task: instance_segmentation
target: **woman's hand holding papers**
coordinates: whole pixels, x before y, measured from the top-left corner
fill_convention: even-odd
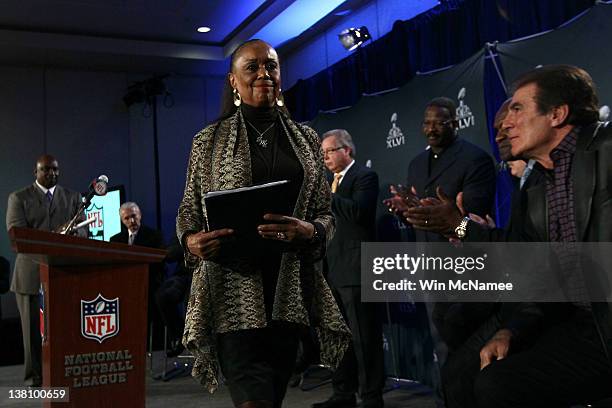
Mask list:
[[[221,242],[220,238],[231,235],[235,232],[228,228],[224,229],[215,230],[208,232],[200,231],[200,232],[188,235],[185,241],[187,247],[190,253],[205,260],[211,260],[218,255],[221,248]]]
[[[274,223],[259,225],[258,228],[258,233],[265,239],[279,240],[292,243],[297,242],[303,242],[311,240],[315,232],[314,224],[293,217],[276,214],[265,214],[263,219]]]

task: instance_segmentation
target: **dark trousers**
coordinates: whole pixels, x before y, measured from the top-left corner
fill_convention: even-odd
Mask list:
[[[286,392],[287,386],[295,365],[300,328],[293,324],[281,322],[272,322],[270,326],[265,328],[235,331],[217,335],[217,355],[221,371],[226,380],[233,402],[237,406],[246,401],[271,401],[274,408],[280,408]]]
[[[183,333],[185,320],[184,316],[180,313],[179,306],[183,304],[190,288],[190,281],[189,276],[181,275],[174,275],[163,282],[155,294],[155,301],[163,323],[167,326],[170,339],[175,340],[180,339]]]
[[[359,390],[365,406],[382,406],[382,391],[385,383],[382,332],[381,311],[380,304],[374,303],[361,303],[361,287],[341,287],[332,289],[336,299],[352,333],[352,342],[339,366],[333,375],[332,380],[334,395],[341,398],[350,398]]]
[[[24,368],[25,366],[24,380],[31,379],[33,383],[41,382],[42,376],[42,349],[40,332],[39,305],[39,295],[32,295],[15,293],[16,299],[21,321],[24,350]]]
[[[565,407],[579,403],[593,402],[612,394],[612,369],[604,353],[603,348],[592,319],[573,317],[547,328],[533,343],[521,350],[510,350],[510,354],[504,359],[495,361],[480,371],[480,350],[486,343],[501,327],[499,316],[495,315],[490,319],[458,349],[450,355],[442,371],[442,378],[447,408]]]

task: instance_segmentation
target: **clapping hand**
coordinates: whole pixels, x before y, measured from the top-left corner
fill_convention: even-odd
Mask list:
[[[420,205],[419,199],[414,186],[410,188],[397,184],[399,185],[390,185],[390,191],[393,196],[382,201],[388,207],[389,211],[399,216],[409,208]]]
[[[455,228],[459,225],[465,213],[462,209],[462,192],[457,195],[457,202],[446,196],[441,187],[437,187],[436,192],[437,198],[424,199],[423,203],[428,205],[422,205],[408,208],[401,214],[414,228],[426,231],[439,233],[446,236],[453,236]],[[461,204],[461,208],[457,204]]]

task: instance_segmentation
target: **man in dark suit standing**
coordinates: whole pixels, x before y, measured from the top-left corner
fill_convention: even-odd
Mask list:
[[[382,343],[382,327],[377,304],[361,302],[360,262],[361,256],[360,250],[361,242],[373,241],[375,237],[375,217],[379,185],[377,173],[368,168],[357,164],[354,159],[355,149],[351,136],[346,130],[336,129],[323,134],[322,146],[326,166],[334,175],[331,188],[332,192],[332,210],[336,219],[336,232],[328,247],[327,260],[328,268],[327,278],[351,330],[353,337],[353,341],[340,365],[333,375],[333,396],[325,402],[313,404],[313,408],[339,408],[356,406],[355,395],[359,388],[363,407],[372,408],[383,408],[382,390],[385,382]]]
[[[51,231],[57,230],[74,216],[78,210],[81,203],[81,198],[80,194],[57,185],[59,174],[59,167],[58,162],[52,155],[44,154],[38,158],[34,172],[36,179],[33,184],[10,194],[8,201],[6,219],[7,230],[13,227],[25,227]],[[16,258],[13,276],[10,289],[15,293],[17,304],[21,319],[24,348],[25,380],[31,379],[32,386],[40,386],[42,380],[41,341],[39,323],[39,291],[40,285],[39,266],[26,256],[19,253]]]
[[[142,215],[139,206],[134,202],[126,202],[121,205],[119,210],[121,221],[124,227],[121,232],[111,237],[109,241],[114,242],[160,249],[164,248],[163,239],[161,232],[141,224]],[[154,297],[156,292],[160,286],[163,278],[164,267],[164,263],[150,264],[149,278],[148,301],[148,317],[149,323],[153,322],[155,326],[161,328],[161,319],[154,301]]]

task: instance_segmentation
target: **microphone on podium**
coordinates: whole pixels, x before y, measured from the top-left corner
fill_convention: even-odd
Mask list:
[[[100,196],[104,196],[106,193],[108,188],[108,184],[109,178],[105,175],[101,175],[92,181],[90,185],[87,193],[84,198],[83,202],[86,203],[85,207],[87,207],[94,195]]]
[[[67,225],[66,227],[61,230],[60,234],[69,234],[78,229],[90,223],[91,222],[83,222],[75,226],[76,221],[79,219],[83,212],[89,205],[92,199],[95,195],[100,196],[104,196],[107,191],[109,178],[105,175],[100,175],[90,183],[88,191],[84,197],[82,203],[77,212]]]

